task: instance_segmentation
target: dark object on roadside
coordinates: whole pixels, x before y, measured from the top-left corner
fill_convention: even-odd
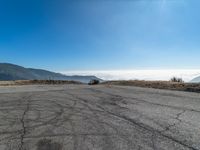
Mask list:
[[[181,78],[173,77],[169,80],[172,82],[184,83],[183,79]]]
[[[95,79],[91,80],[90,81],[88,84],[89,85],[96,85],[100,83],[100,81]]]

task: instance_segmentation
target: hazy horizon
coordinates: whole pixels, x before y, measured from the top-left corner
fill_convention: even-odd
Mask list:
[[[67,75],[93,75],[100,78],[104,80],[156,80],[163,80],[167,81],[171,79],[173,77],[177,77],[182,78],[185,82],[189,82],[190,81],[196,77],[200,76],[200,69],[137,69],[133,70],[134,69],[130,70],[96,70],[90,71],[86,70],[78,71],[58,71],[61,73]]]

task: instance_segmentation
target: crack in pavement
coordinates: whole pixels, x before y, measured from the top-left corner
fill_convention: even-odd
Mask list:
[[[115,116],[123,119],[131,123],[132,123],[137,126],[151,132],[157,133],[162,136],[171,140],[179,144],[192,150],[198,150],[198,149],[192,146],[187,144],[188,143],[184,143],[184,142],[174,138],[174,137],[164,134],[162,133],[164,132],[161,132],[152,128],[148,126],[146,126],[143,124],[138,122],[133,119],[129,118],[125,116],[117,115],[119,114],[114,114],[110,112],[107,112]]]
[[[181,118],[180,120],[181,115],[183,115],[186,111],[187,110],[182,110],[181,112],[177,114],[175,119],[179,121],[180,122],[182,122]]]
[[[20,145],[19,150],[23,150],[24,142],[24,138],[27,131],[26,130],[25,121],[25,117],[27,113],[29,110],[30,101],[29,100],[30,96],[25,98],[27,99],[26,107],[22,115],[22,118],[20,119],[22,126],[22,131],[20,141]]]
[[[173,119],[175,119],[179,122],[175,123],[174,123],[168,126],[162,131],[160,132],[164,132],[168,131],[173,127],[177,125],[177,124],[182,122],[181,118],[180,120],[181,115],[182,115],[187,111],[185,110],[180,111],[182,112],[177,113],[175,118]]]
[[[2,128],[0,133],[6,134],[4,135],[0,134],[6,141],[0,142],[6,146],[6,149],[27,150],[33,150],[37,149],[37,142],[41,139],[51,139],[53,143],[58,141],[62,143],[64,149],[107,149],[111,150],[146,149],[156,150],[161,149],[184,149],[199,150],[198,145],[198,139],[186,139],[194,136],[196,131],[188,131],[181,125],[190,121],[190,113],[195,113],[185,109],[185,105],[177,109],[173,107],[169,109],[170,106],[165,106],[161,103],[156,104],[152,101],[148,102],[148,97],[141,97],[143,99],[140,103],[140,98],[136,93],[128,95],[125,93],[118,93],[103,89],[102,90],[102,94],[94,89],[89,90],[84,88],[84,89],[56,91],[50,91],[47,93],[36,93],[28,92],[21,95],[17,94],[11,95],[6,101],[2,101],[2,105],[1,108],[9,110],[1,112],[7,117],[1,117]],[[165,111],[158,115],[163,109],[162,107],[167,107]],[[155,108],[159,108],[152,112],[151,108]],[[196,103],[190,105],[195,107],[196,109]],[[198,125],[198,121],[194,123],[194,125]],[[146,114],[153,112],[153,115]],[[8,128],[3,127],[4,123]],[[168,101],[163,104],[168,105]],[[188,126],[192,128],[193,124]],[[191,132],[191,136],[187,134]],[[154,96],[159,99],[160,97]],[[166,117],[165,114],[169,113]],[[183,132],[183,137],[181,137]]]

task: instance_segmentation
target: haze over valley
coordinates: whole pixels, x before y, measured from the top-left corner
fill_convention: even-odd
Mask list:
[[[108,71],[110,70],[88,71],[58,71],[60,72],[67,75],[93,75],[104,80],[142,80],[155,81],[159,80],[168,81],[173,77],[178,77],[182,78],[185,82],[189,82],[193,80],[195,78],[199,76],[200,76],[200,69],[149,69],[145,70],[141,69],[135,70],[114,70]]]

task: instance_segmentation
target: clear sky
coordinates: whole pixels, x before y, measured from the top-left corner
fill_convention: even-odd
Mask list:
[[[13,63],[27,67],[41,68],[52,70],[103,70],[132,69],[200,69],[200,63],[200,0],[0,0],[0,61]]]

